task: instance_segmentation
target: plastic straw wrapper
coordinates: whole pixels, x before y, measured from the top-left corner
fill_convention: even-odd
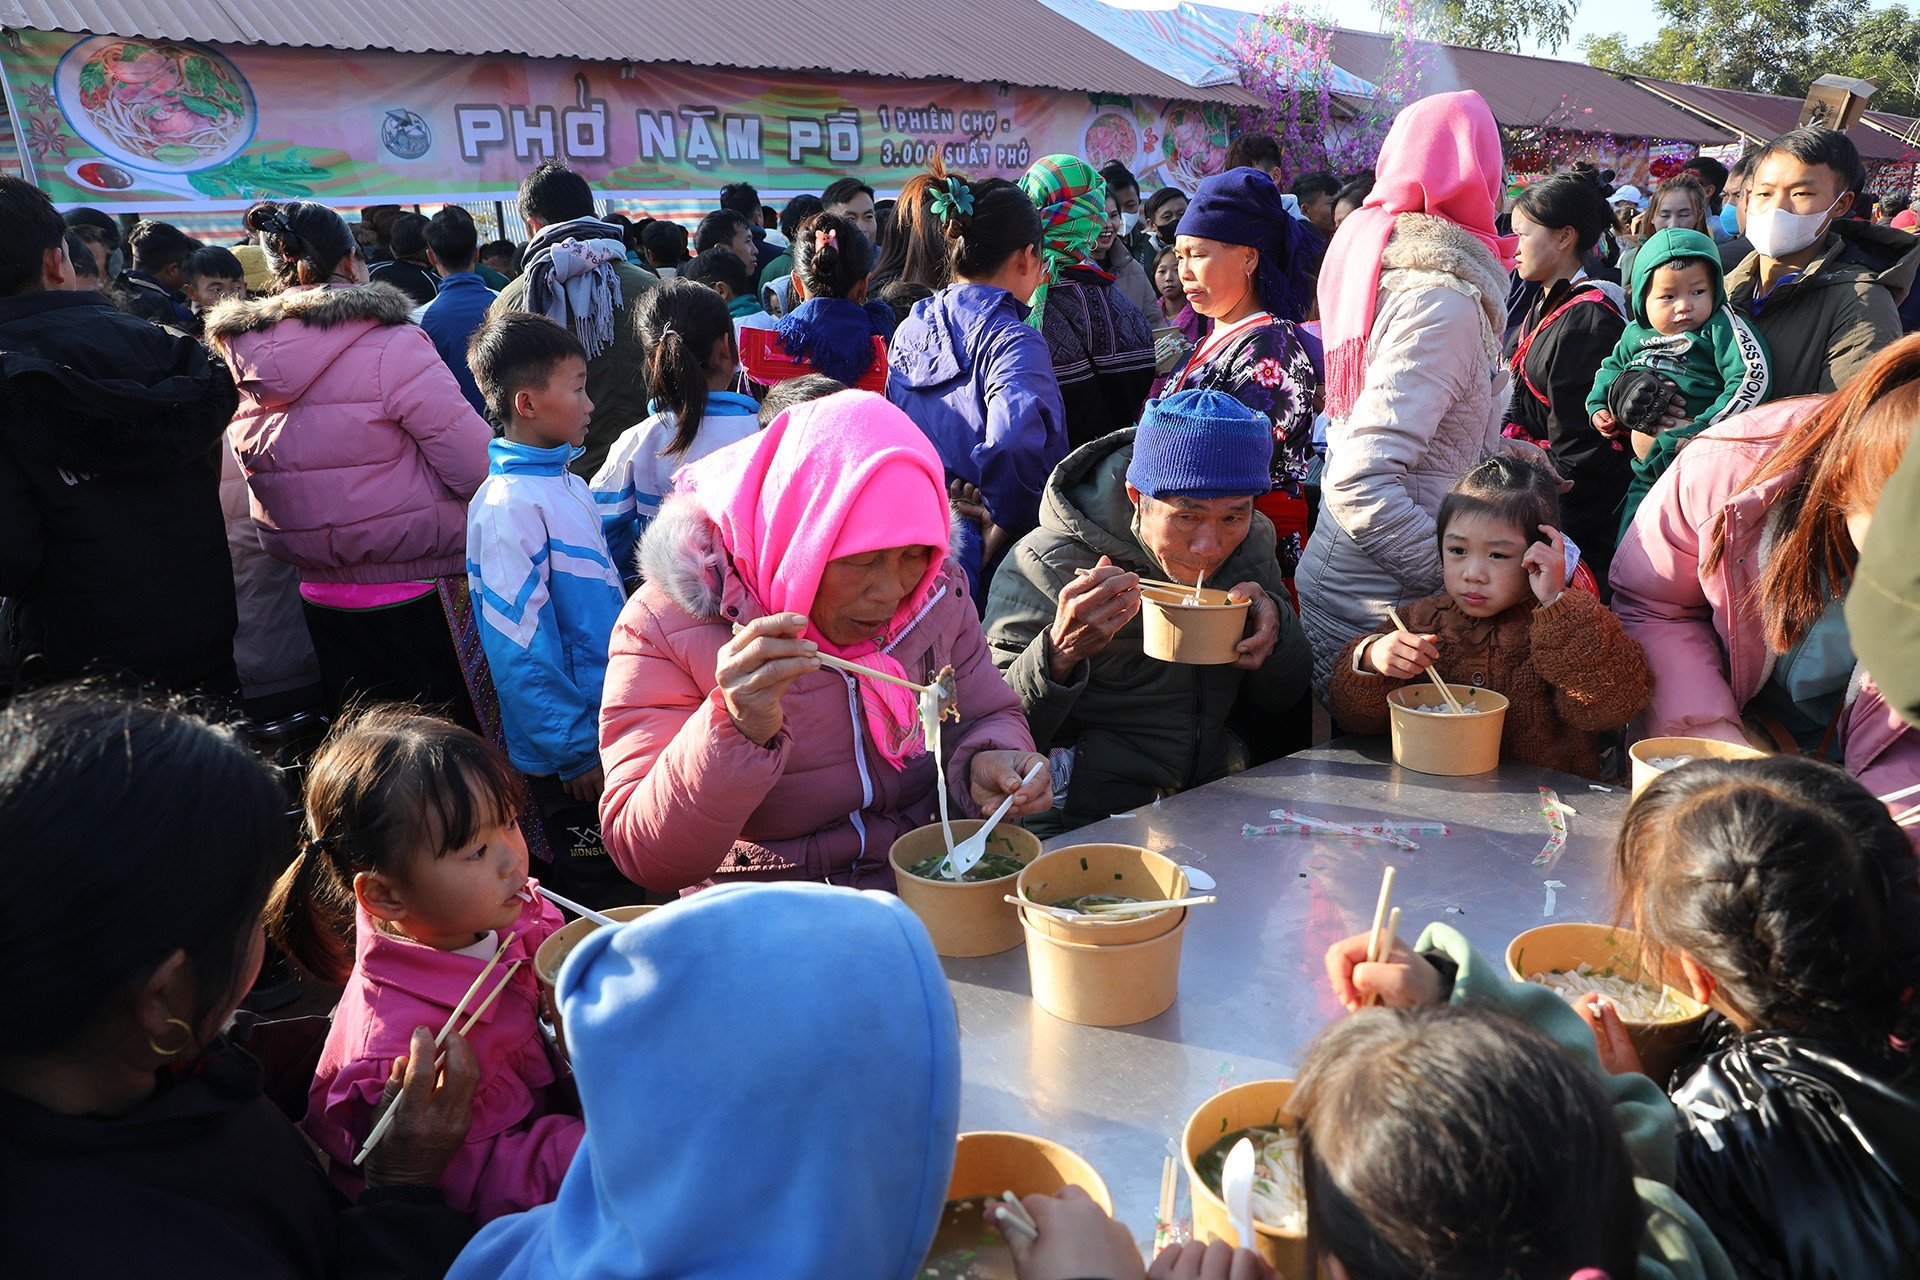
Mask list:
[[[1385,823],[1374,825],[1355,825],[1354,830],[1363,836],[1451,835],[1451,827],[1441,823]],[[1261,825],[1243,824],[1243,836],[1307,835],[1325,835],[1336,834],[1321,828],[1295,822]]]
[[[1550,864],[1562,850],[1568,837],[1567,815],[1574,812],[1571,807],[1564,804],[1553,789],[1543,786],[1538,788],[1541,802],[1540,811],[1548,826],[1550,834],[1541,852],[1533,861],[1533,866],[1542,866]]]
[[[1284,823],[1293,824],[1319,831],[1351,837],[1382,841],[1410,850],[1417,850],[1419,845],[1406,837],[1384,829],[1384,824],[1373,824],[1371,828],[1350,826],[1315,818],[1309,815],[1285,809],[1275,809],[1270,816]]]

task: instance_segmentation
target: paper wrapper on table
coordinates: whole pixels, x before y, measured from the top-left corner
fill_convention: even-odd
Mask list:
[[[567,956],[591,932],[601,926],[586,918],[578,918],[566,924],[549,936],[536,950],[534,964],[542,1005],[554,1029],[556,1041],[563,1055],[566,1051],[562,1020],[555,992],[558,974]],[[606,909],[602,913],[617,921],[630,921],[658,908],[653,905],[632,905]]]
[[[1682,1005],[1694,1011],[1690,1016],[1673,1021],[1647,1022],[1621,1017],[1624,1027],[1642,1061],[1645,1074],[1664,1086],[1676,1066],[1699,1039],[1708,1008],[1687,996],[1685,981],[1674,962],[1663,971],[1636,931],[1595,923],[1554,923],[1526,930],[1514,938],[1506,950],[1506,967],[1515,981],[1526,981],[1534,974],[1575,970],[1582,962],[1595,970],[1613,969],[1617,975],[1650,985],[1668,987]]]
[[[1274,1128],[1277,1122],[1292,1128],[1295,1120],[1287,1108],[1295,1083],[1289,1079],[1250,1082],[1230,1088],[1206,1100],[1191,1116],[1181,1137],[1182,1160],[1190,1189],[1194,1240],[1203,1241],[1215,1236],[1238,1247],[1248,1244],[1238,1239],[1221,1196],[1200,1177],[1195,1164],[1199,1157],[1229,1133],[1251,1127]],[[1287,1234],[1255,1219],[1256,1241],[1249,1245],[1287,1280],[1306,1280],[1306,1241],[1304,1235]]]
[[[1146,586],[1142,591],[1143,649],[1147,656],[1167,662],[1191,665],[1229,665],[1240,658],[1235,648],[1244,637],[1250,601],[1232,601],[1226,591],[1208,588],[1198,590],[1199,604],[1185,603],[1196,591]]]
[[[972,1131],[959,1134],[947,1201],[999,1196],[1009,1190],[1017,1196],[1055,1194],[1070,1185],[1082,1188],[1104,1211],[1113,1212],[1108,1188],[1096,1170],[1079,1154],[1039,1136],[1003,1131]]]
[[[926,879],[910,875],[906,868],[946,851],[942,828],[936,823],[911,831],[894,842],[889,856],[895,870],[898,895],[927,928],[938,954],[945,957],[978,957],[1004,952],[1020,944],[1022,936],[1018,908],[1003,899],[1015,891],[1018,873],[983,881]],[[1041,856],[1041,843],[1030,831],[1003,821],[989,838],[988,853],[1003,851],[1003,842],[1024,865]],[[951,825],[956,846],[981,828],[985,820],[956,820]]]
[[[1747,745],[1706,738],[1678,736],[1644,738],[1629,747],[1632,795],[1636,797],[1653,780],[1669,769],[1653,765],[1651,761],[1687,757],[1697,760],[1748,760],[1765,758],[1767,753]]]
[[[1438,689],[1430,683],[1404,686],[1388,695],[1392,752],[1396,764],[1417,772],[1443,776],[1465,776],[1490,772],[1498,766],[1508,699],[1491,690],[1449,683],[1448,688],[1461,703],[1473,699],[1480,711],[1457,715],[1445,710],[1446,701]],[[1422,712],[1414,708],[1440,706],[1445,713]]]

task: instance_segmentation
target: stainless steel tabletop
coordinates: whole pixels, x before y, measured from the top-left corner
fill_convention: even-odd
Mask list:
[[[1344,1013],[1328,991],[1322,956],[1331,942],[1369,928],[1384,866],[1398,867],[1394,904],[1402,908],[1402,936],[1411,942],[1429,921],[1454,925],[1482,952],[1497,957],[1516,933],[1546,921],[1607,920],[1613,911],[1608,866],[1612,839],[1629,799],[1626,786],[1595,790],[1584,778],[1514,764],[1467,779],[1423,775],[1394,766],[1385,740],[1347,738],[1059,837],[1047,847],[1115,841],[1148,847],[1203,870],[1217,880],[1218,903],[1190,910],[1177,999],[1167,1013],[1122,1029],[1085,1027],[1056,1019],[1031,1001],[1025,947],[988,957],[944,961],[959,1012],[964,1074],[961,1127],[1035,1132],[1065,1144],[1092,1162],[1112,1191],[1116,1214],[1140,1240],[1152,1236],[1163,1158],[1197,1104],[1229,1084],[1291,1075],[1316,1030]],[[1347,838],[1242,835],[1243,824],[1268,825],[1279,807],[1335,822],[1440,821],[1452,827],[1449,835],[1413,835],[1418,851]],[[1534,866],[1549,835],[1538,788],[1544,784],[1575,810],[1565,848],[1549,866]]]

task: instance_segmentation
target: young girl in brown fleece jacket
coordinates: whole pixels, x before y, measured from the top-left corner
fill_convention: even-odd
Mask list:
[[[1437,516],[1446,593],[1408,605],[1402,614],[1412,632],[1363,635],[1348,645],[1334,665],[1329,688],[1333,719],[1347,732],[1377,734],[1388,730],[1388,693],[1418,679],[1435,663],[1448,681],[1493,689],[1510,699],[1503,735],[1501,758],[1601,778],[1599,734],[1624,726],[1651,698],[1653,678],[1642,650],[1598,598],[1582,590],[1566,588],[1565,541],[1559,532],[1556,484],[1543,467],[1512,456],[1489,458],[1463,477],[1443,500]]]

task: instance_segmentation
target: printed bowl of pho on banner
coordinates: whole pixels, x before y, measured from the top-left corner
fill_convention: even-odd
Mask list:
[[[259,117],[254,93],[239,70],[218,52],[190,43],[94,36],[73,44],[54,69],[53,86],[62,114],[81,139],[109,159],[146,172],[184,174],[218,166],[240,153],[252,139]]]

